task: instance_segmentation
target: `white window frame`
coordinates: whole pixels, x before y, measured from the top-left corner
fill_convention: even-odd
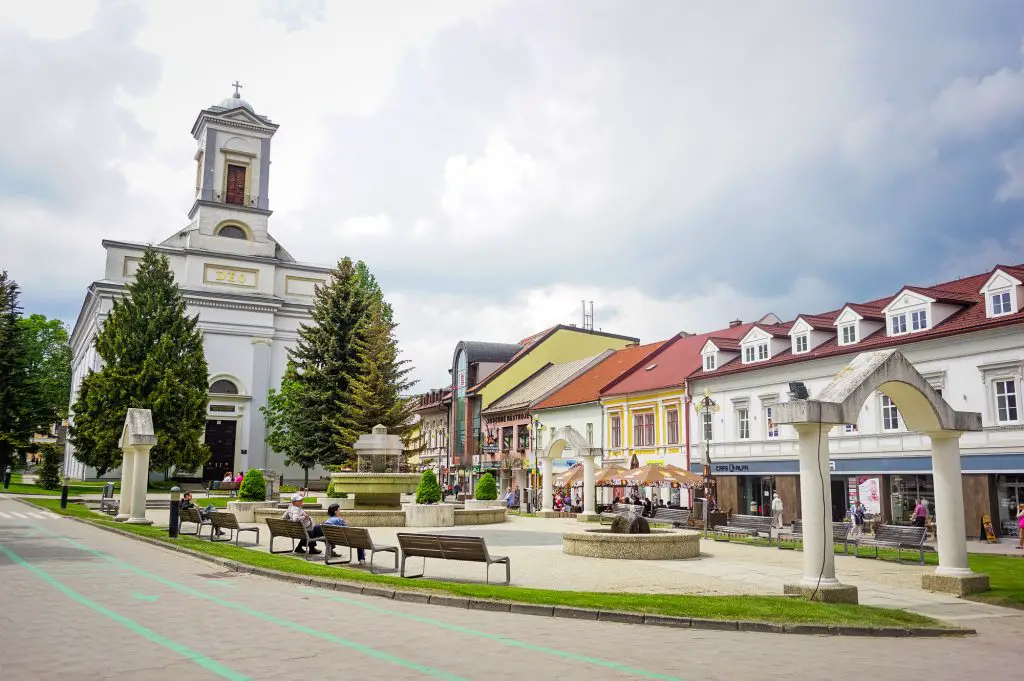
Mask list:
[[[857,424],[844,424],[843,432],[846,434],[857,434],[859,431]]]
[[[739,407],[736,409],[737,421],[737,438],[740,440],[750,440],[749,407]]]
[[[586,423],[585,425],[586,437],[589,444],[592,445],[594,444],[593,437],[594,428],[593,427],[593,423]]]
[[[778,440],[780,435],[778,424],[774,420],[774,410],[777,404],[768,404],[763,407],[765,422],[765,432],[766,440]]]
[[[857,343],[857,323],[854,322],[844,324],[839,327],[839,345],[851,345]]]
[[[621,414],[616,413],[609,416],[609,429],[610,447],[615,448],[622,448],[622,421]],[[619,426],[616,428],[616,424]]]
[[[752,345],[748,345],[743,348],[744,353],[743,362],[746,364],[755,362],[755,350]]]
[[[793,338],[793,348],[794,354],[801,354],[809,351],[809,334],[799,334]]]
[[[928,312],[926,307],[918,310],[914,310],[910,312],[910,316],[911,332],[917,332],[926,330],[929,328],[928,321]]]
[[[1021,422],[1020,390],[1014,377],[999,377],[992,380],[993,402],[995,420],[998,425],[1006,425],[1017,424]],[[1000,406],[1001,397],[1004,401],[1004,406]],[[1000,387],[1005,388],[1001,395]],[[1009,386],[1009,391],[1004,390]],[[1005,415],[1000,413],[1005,411]]]
[[[767,341],[759,343],[756,347],[757,351],[757,355],[758,361],[764,361],[770,359],[769,343]]]
[[[701,412],[701,429],[702,441],[706,442],[713,441],[713,413],[709,410],[706,409]]]
[[[1013,313],[1013,298],[1011,289],[1003,289],[996,291],[990,292],[989,296],[991,312],[992,317],[1002,316]],[[999,309],[997,309],[997,300],[999,303]]]
[[[714,353],[709,353],[704,356],[704,371],[710,371],[716,369],[716,358]]]
[[[908,333],[907,316],[907,312],[902,312],[898,314],[891,315],[889,319],[889,335],[892,336],[903,335]]]
[[[894,401],[885,394],[881,394],[879,401],[881,425],[881,431],[889,433],[899,431],[901,424],[901,417]],[[892,421],[896,422],[893,427]]]

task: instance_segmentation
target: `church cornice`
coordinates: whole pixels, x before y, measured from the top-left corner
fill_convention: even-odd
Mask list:
[[[274,211],[267,209],[263,209],[237,204],[230,204],[223,202],[196,199],[188,213],[188,218],[193,220],[200,207],[216,208],[229,210],[233,212],[237,211],[260,215],[270,218]]]
[[[238,108],[219,112],[209,109],[202,110],[197,117],[192,129],[192,135],[196,136],[204,122],[208,124],[213,123],[223,125],[227,127],[256,132],[271,135],[278,129],[280,125],[261,120],[244,109]],[[237,117],[240,113],[246,117],[248,121],[235,118],[228,118],[226,113]]]
[[[287,270],[295,270],[325,274],[329,274],[334,270],[330,267],[306,263],[287,261],[271,257],[220,252],[216,251],[192,248],[161,245],[154,245],[105,239],[101,242],[104,248],[111,247],[142,251],[151,248],[157,252],[172,255],[190,255],[234,260],[238,261],[272,265]]]

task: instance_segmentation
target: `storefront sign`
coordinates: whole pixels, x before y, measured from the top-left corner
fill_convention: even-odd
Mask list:
[[[750,468],[748,464],[714,464],[713,467],[715,473],[727,473],[750,472]]]

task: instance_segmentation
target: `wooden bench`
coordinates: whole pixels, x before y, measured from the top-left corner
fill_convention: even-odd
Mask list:
[[[119,501],[114,498],[114,483],[108,482],[103,485],[99,510],[103,513],[115,515],[119,512]]]
[[[324,534],[324,540],[327,546],[327,551],[325,555],[325,564],[343,564],[352,563],[353,551],[361,549],[369,552],[369,568],[371,573],[375,573],[373,561],[375,552],[394,553],[394,567],[391,571],[398,570],[398,548],[390,545],[376,545],[367,529],[327,524],[322,524],[321,528]],[[328,559],[333,556],[335,546],[343,546],[349,549],[348,559],[332,562]]]
[[[206,487],[207,493],[207,497],[211,496],[212,492],[216,491],[221,492],[228,492],[229,496],[235,496],[240,486],[240,483],[219,481],[214,480],[209,482]]]
[[[281,519],[267,518],[266,523],[270,532],[269,553],[276,554],[294,552],[298,540],[306,540],[306,550],[303,554],[307,561],[317,554],[310,554],[309,548],[319,537],[314,539],[309,536],[304,525],[300,522]],[[274,540],[278,536],[292,539],[292,549],[274,551]]]
[[[260,527],[240,527],[234,513],[226,512],[211,512],[209,515],[209,521],[211,525],[210,536],[210,541],[231,541],[233,538],[237,546],[239,543],[239,537],[241,532],[252,531],[256,532],[256,543],[259,544]],[[230,530],[229,535],[227,539],[217,539],[214,534],[215,531]]]
[[[510,562],[507,556],[490,556],[483,538],[470,536],[398,533],[397,538],[402,551],[400,576],[409,578],[422,577],[425,571],[425,562],[427,558],[485,563],[487,573],[486,580],[489,584],[489,568],[491,564],[504,564],[506,568],[505,586],[510,583]],[[406,560],[410,557],[420,557],[424,559],[422,572],[417,575],[406,575]]]
[[[852,541],[855,551],[855,557],[859,557],[859,546],[872,546],[876,548],[874,558],[878,558],[878,547],[897,548],[897,559],[900,560],[902,549],[906,548],[918,551],[920,556],[919,563],[923,566],[925,549],[924,544],[927,534],[927,528],[912,526],[900,526],[884,524],[877,527],[873,537],[865,536],[856,537]]]
[[[653,517],[648,518],[649,524],[666,524],[674,527],[679,526],[688,526],[691,513],[689,509],[678,509],[663,507],[659,507],[654,513]]]
[[[189,534],[193,534],[199,538],[203,526],[211,524],[209,519],[202,518],[200,511],[196,506],[185,508],[179,508],[179,534],[181,531],[181,526],[186,522],[195,524],[196,528],[195,532]]]
[[[734,514],[729,517],[726,525],[713,525],[712,532],[716,535],[725,535],[724,539],[717,536],[713,538],[718,541],[728,540],[730,536],[740,536],[756,538],[763,536],[771,543],[771,530],[773,518],[753,515],[742,515]]]
[[[844,554],[848,554],[849,534],[851,527],[851,523],[847,522],[832,522],[832,535],[834,544],[843,544],[844,550]],[[780,532],[777,538],[777,544],[778,548],[782,548],[781,544],[783,539],[794,542],[801,542],[803,537],[802,519],[795,519],[791,529],[787,532]]]
[[[635,506],[631,504],[612,504],[609,508],[600,514],[600,524],[611,523],[615,517],[628,513],[642,514],[643,506]]]

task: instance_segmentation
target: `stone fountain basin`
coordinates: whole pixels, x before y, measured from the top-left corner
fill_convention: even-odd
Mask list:
[[[410,493],[415,491],[421,478],[420,474],[410,473],[366,473],[347,472],[330,474],[335,488],[338,492],[352,493],[357,494],[393,494]]]
[[[700,532],[688,530],[652,530],[650,534],[629,534],[613,533],[607,529],[595,529],[579,532],[569,532],[562,534],[562,552],[569,555],[598,558],[629,560],[667,560],[697,558],[700,554]]]

